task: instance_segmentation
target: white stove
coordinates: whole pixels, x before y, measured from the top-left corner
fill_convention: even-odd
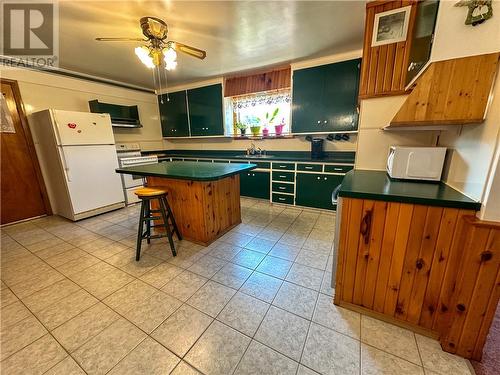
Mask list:
[[[139,165],[159,163],[156,155],[148,156],[141,156],[140,148],[138,144],[118,144],[116,145],[118,160],[120,167],[127,167]],[[144,186],[145,181],[143,177],[135,175],[121,174],[122,183],[126,204],[129,205],[140,201],[134,193],[135,190]]]

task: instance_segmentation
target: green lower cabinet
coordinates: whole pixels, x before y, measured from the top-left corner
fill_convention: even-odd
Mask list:
[[[249,171],[240,174],[240,195],[249,197],[265,199],[270,199],[270,172]]]
[[[312,174],[313,173],[297,173],[296,186],[296,204],[302,206],[311,207],[334,210],[336,207],[332,205],[331,199],[333,190],[341,183],[344,176],[340,175]]]

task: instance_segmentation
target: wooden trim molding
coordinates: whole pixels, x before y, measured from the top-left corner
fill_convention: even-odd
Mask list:
[[[225,78],[224,89],[224,97],[235,96],[279,89],[290,88],[291,86],[291,67],[288,66],[283,68],[277,68],[272,70],[241,76],[229,77]]]
[[[0,83],[5,84],[10,86],[13,92],[15,101],[19,115],[21,124],[24,132],[28,148],[29,155],[32,161],[42,196],[45,209],[47,215],[52,215],[52,211],[48,195],[40,167],[28,122],[24,105],[18,83],[16,80],[4,79],[0,79]]]

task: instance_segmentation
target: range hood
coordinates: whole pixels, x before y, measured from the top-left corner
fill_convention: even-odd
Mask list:
[[[493,53],[433,62],[425,70],[416,80],[413,85],[413,89],[401,107],[388,126],[383,129],[390,130],[408,130],[416,127],[429,130],[433,127],[447,125],[479,124],[484,121],[489,104],[493,98],[491,94],[497,71],[500,53]]]
[[[127,106],[100,102],[97,100],[92,100],[88,102],[91,113],[108,113],[111,118],[111,122],[113,127],[126,128],[138,128],[143,127],[139,120],[138,107],[137,105]]]

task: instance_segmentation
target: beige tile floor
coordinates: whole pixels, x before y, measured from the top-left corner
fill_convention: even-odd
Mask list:
[[[242,224],[206,248],[184,241],[177,243],[178,257],[172,258],[165,240],[157,240],[144,250],[140,263],[134,260],[135,231],[138,219],[138,207],[131,207],[75,223],[55,216],[3,228],[1,232],[1,374],[282,374],[470,374],[468,361],[442,351],[436,341],[386,323],[334,306],[330,284],[333,258],[332,248],[335,216],[329,213],[272,206],[266,202],[242,199]]]

